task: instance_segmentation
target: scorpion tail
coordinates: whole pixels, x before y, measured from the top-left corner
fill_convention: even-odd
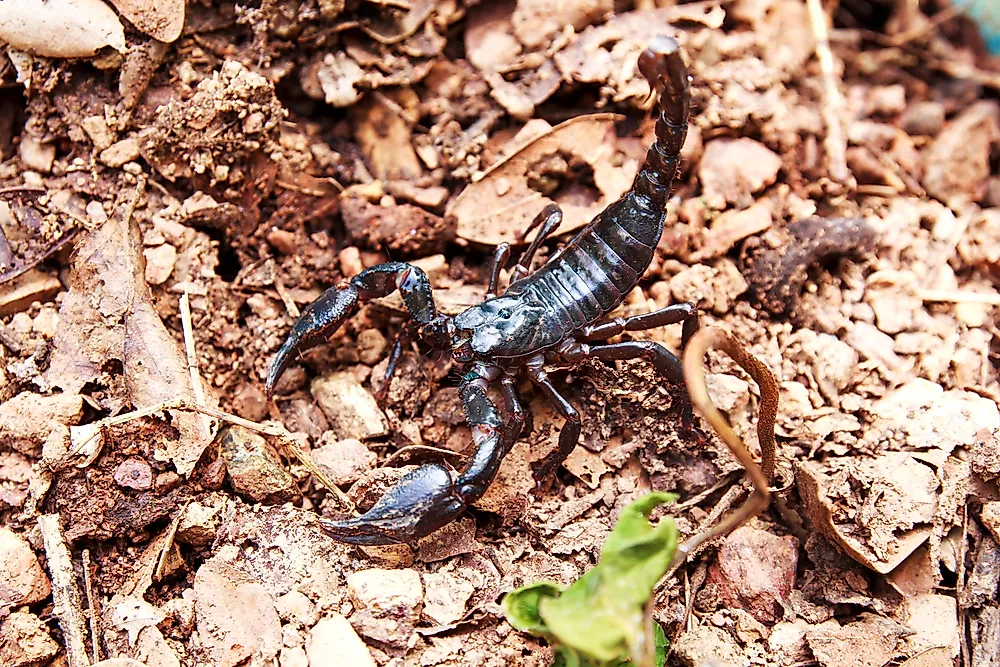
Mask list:
[[[491,375],[487,370],[471,371],[465,376],[459,390],[476,445],[476,449],[462,470],[455,474],[440,464],[427,464],[407,474],[364,515],[339,521],[320,520],[321,528],[339,541],[368,546],[412,542],[453,521],[463,514],[468,506],[482,496],[498,471],[504,452],[505,430],[495,406],[485,393]]]

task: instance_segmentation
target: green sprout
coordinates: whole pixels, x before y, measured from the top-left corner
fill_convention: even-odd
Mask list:
[[[664,518],[654,526],[648,520],[649,513],[658,505],[675,501],[677,495],[653,491],[626,506],[604,544],[597,564],[567,588],[551,582],[537,582],[512,591],[503,599],[503,609],[508,622],[516,629],[547,640],[557,649],[554,667],[621,667],[632,665],[664,667],[667,641],[662,628],[647,616],[647,607],[654,588],[670,567],[677,547],[678,533],[672,518]]]

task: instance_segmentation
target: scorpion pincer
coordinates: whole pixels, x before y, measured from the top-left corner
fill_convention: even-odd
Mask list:
[[[676,356],[657,342],[631,341],[603,344],[599,342],[626,331],[640,331],[683,321],[682,344],[697,330],[699,318],[692,303],[675,304],[644,315],[606,318],[637,284],[650,264],[663,230],[665,210],[687,130],[690,93],[688,73],[676,39],[658,36],[640,56],[637,65],[658,97],[654,141],[630,189],[571,239],[535,272],[531,272],[532,257],[541,243],[558,228],[563,215],[555,204],[542,210],[524,233],[542,227],[513,270],[508,288],[498,295],[499,272],[510,254],[507,243],[497,247],[486,300],[452,318],[437,311],[428,279],[422,269],[400,261],[377,265],[332,288],[305,309],[273,361],[265,384],[268,396],[297,350],[322,340],[358,310],[360,302],[399,291],[423,341],[434,348],[449,351],[464,373],[459,390],[476,449],[457,473],[438,463],[425,464],[406,475],[363,516],[336,521],[320,519],[322,528],[339,541],[365,545],[412,542],[454,520],[486,492],[523,425],[523,411],[515,392],[514,376],[523,368],[566,420],[554,451],[537,464],[533,475],[539,481],[555,471],[578,443],[581,426],[579,414],[553,385],[546,372],[546,364],[573,365],[588,359],[604,360],[647,359],[669,383],[683,384],[682,366]],[[501,384],[506,420],[486,392],[498,380]],[[390,358],[388,376],[396,364],[400,348],[396,346]]]

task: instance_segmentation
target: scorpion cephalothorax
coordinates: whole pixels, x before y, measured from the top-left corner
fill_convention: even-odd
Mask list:
[[[486,491],[523,425],[523,412],[514,389],[514,376],[523,368],[566,420],[556,449],[536,466],[536,479],[548,477],[578,444],[581,423],[577,412],[551,382],[546,372],[547,364],[574,364],[589,359],[602,360],[647,359],[670,383],[683,383],[683,372],[677,357],[659,343],[647,341],[599,342],[626,331],[640,331],[683,321],[682,343],[698,328],[697,311],[691,303],[677,304],[635,317],[604,319],[638,283],[651,262],[663,229],[666,204],[686,135],[689,106],[689,77],[676,40],[659,36],[641,55],[637,65],[658,97],[655,139],[631,188],[532,273],[531,261],[541,242],[558,228],[563,215],[556,205],[543,209],[523,235],[540,226],[539,232],[512,271],[509,287],[498,296],[499,272],[509,256],[509,245],[501,244],[496,251],[486,300],[452,318],[437,311],[427,276],[419,268],[399,261],[378,265],[327,291],[305,310],[274,360],[266,384],[268,396],[297,349],[322,340],[356,311],[361,301],[386,296],[397,289],[418,327],[419,337],[432,347],[450,352],[464,372],[459,391],[475,443],[474,453],[457,473],[437,463],[425,464],[404,477],[363,516],[337,521],[321,520],[322,528],[340,541],[370,545],[413,541],[456,519]],[[500,381],[507,417],[506,421],[486,393],[490,384]],[[394,370],[401,348],[396,346],[391,354],[387,374]]]

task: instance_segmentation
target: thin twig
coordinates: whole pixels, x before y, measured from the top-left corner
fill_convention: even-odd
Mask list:
[[[774,473],[776,461],[776,445],[774,430],[779,394],[777,382],[766,365],[748,352],[735,338],[721,329],[701,329],[691,338],[684,353],[683,370],[692,404],[710,424],[744,468],[754,490],[749,499],[739,508],[711,528],[701,531],[678,546],[670,572],[674,571],[688,556],[702,545],[719,536],[729,533],[766,508],[770,500],[769,484]],[[708,349],[718,349],[724,352],[746,371],[758,385],[761,397],[757,426],[762,462],[758,465],[747,447],[714,405],[707,390],[704,357]]]
[[[60,526],[58,513],[39,516],[37,523],[42,536],[52,585],[53,607],[53,614],[58,618],[63,634],[68,667],[90,667],[85,641],[86,627],[72,561]]]
[[[201,406],[205,405],[204,393],[199,370],[196,351],[188,291],[185,287],[179,301],[179,305],[187,362],[192,388],[196,403]],[[202,422],[205,437],[210,439],[213,429],[211,420],[202,413]]]
[[[824,145],[828,157],[830,177],[842,184],[846,183],[849,177],[846,159],[846,141],[840,118],[840,113],[844,105],[837,78],[834,71],[834,62],[829,40],[827,17],[820,0],[807,0],[807,4],[812,32],[816,43],[816,52],[820,67],[822,78],[823,107],[822,112],[827,130]]]
[[[89,549],[82,550],[82,563],[85,591],[87,600],[93,653],[93,662],[97,663],[101,661],[99,635],[100,637],[100,616],[96,598],[93,594],[93,590],[90,573],[91,562]]]
[[[335,495],[344,507],[354,512],[354,504],[345,493],[336,486],[301,447],[289,431],[279,424],[260,424],[208,406],[201,406],[184,399],[175,399],[151,406],[101,420],[89,435],[81,440],[76,449],[82,449],[93,437],[110,427],[146,417],[150,417],[167,410],[176,410],[200,413],[227,423],[242,427],[254,432],[274,438],[290,450],[297,459],[329,490]]]

